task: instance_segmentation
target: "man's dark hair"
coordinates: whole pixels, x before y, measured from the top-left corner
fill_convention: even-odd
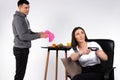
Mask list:
[[[29,1],[25,0],[19,0],[17,4],[18,6],[24,4],[25,4],[29,5]]]

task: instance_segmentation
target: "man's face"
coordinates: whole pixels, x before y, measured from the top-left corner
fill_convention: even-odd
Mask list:
[[[18,7],[20,12],[26,15],[28,15],[30,6],[27,4],[21,4],[23,5],[19,5],[19,7]]]

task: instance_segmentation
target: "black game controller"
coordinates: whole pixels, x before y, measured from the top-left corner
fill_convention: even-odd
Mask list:
[[[90,51],[96,51],[100,49],[97,47],[88,47],[88,49],[92,50]]]

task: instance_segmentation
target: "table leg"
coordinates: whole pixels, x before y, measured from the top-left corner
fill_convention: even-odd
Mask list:
[[[65,68],[65,80],[67,80],[67,72]],[[67,50],[65,50],[65,58],[67,58]]]
[[[46,60],[46,65],[45,69],[44,80],[46,80],[47,76],[48,66],[49,60],[50,50],[48,50],[48,52]]]
[[[56,50],[56,75],[55,73],[56,77],[55,75],[55,80],[58,80],[58,50]]]

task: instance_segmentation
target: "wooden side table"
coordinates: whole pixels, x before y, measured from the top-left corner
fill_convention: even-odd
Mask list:
[[[55,76],[55,80],[58,80],[58,51],[60,50],[65,51],[65,58],[67,58],[67,51],[71,49],[70,48],[64,47],[57,48],[59,47],[54,48],[50,46],[48,47],[41,47],[47,49],[48,49],[46,61],[45,71],[44,76],[44,80],[46,80],[47,77],[48,67],[49,60],[50,50],[55,50],[56,52],[56,69],[55,74],[56,72]],[[67,74],[65,69],[65,80],[67,80]]]

